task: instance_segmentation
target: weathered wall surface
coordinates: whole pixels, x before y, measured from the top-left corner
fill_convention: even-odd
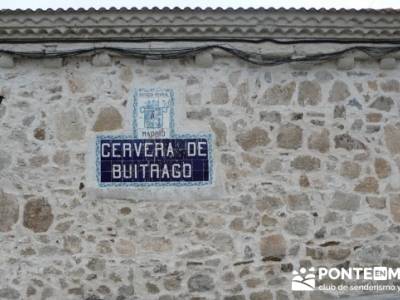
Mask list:
[[[398,266],[400,259],[399,233],[400,229],[400,169],[399,70],[384,71],[374,62],[357,63],[353,70],[338,70],[335,64],[329,63],[306,70],[296,70],[286,65],[275,67],[256,67],[241,63],[234,59],[217,59],[211,67],[201,68],[188,61],[174,61],[152,64],[130,59],[113,58],[110,66],[95,67],[88,58],[67,59],[61,67],[38,61],[18,61],[15,67],[0,70],[0,91],[5,98],[0,106],[0,271],[0,299],[236,299],[285,299],[319,297],[318,293],[291,293],[290,288],[291,271],[301,266],[374,265]],[[209,193],[183,188],[174,196],[151,198],[153,191],[159,192],[161,187],[138,192],[134,188],[123,191],[124,197],[118,197],[118,190],[107,197],[88,179],[95,133],[129,133],[131,129],[131,91],[143,83],[152,86],[179,86],[177,105],[185,116],[177,130],[185,131],[185,124],[194,128],[205,128],[214,133],[214,157],[218,185],[223,187]],[[205,193],[204,199],[197,199],[196,193]],[[143,193],[151,199],[141,200]]]

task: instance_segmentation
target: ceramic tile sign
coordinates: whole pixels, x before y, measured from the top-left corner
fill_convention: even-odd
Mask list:
[[[99,186],[103,187],[126,186],[132,187],[139,186],[194,186],[211,184],[213,179],[212,138],[211,134],[176,134],[175,129],[175,101],[173,89],[149,88],[151,89],[140,88],[135,90],[133,101],[133,136],[113,136],[101,135],[96,137],[97,179]]]

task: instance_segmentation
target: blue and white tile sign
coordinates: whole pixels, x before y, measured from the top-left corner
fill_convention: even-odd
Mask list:
[[[152,89],[139,88],[135,90],[133,100],[133,136],[121,136],[101,135],[96,137],[97,181],[100,187],[129,186],[188,186],[207,185],[213,182],[212,138],[211,134],[176,134],[175,129],[175,101],[173,89],[150,88]]]

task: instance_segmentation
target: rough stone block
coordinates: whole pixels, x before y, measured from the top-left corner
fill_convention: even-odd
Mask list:
[[[213,64],[213,56],[211,53],[207,52],[203,52],[195,56],[195,64],[199,67],[208,68],[206,67],[211,67]]]
[[[290,63],[290,67],[295,70],[304,71],[310,70],[313,66],[313,64],[309,62],[292,62],[294,63]]]
[[[398,195],[391,195],[390,200],[390,209],[394,222],[400,223],[400,194],[396,194]]]
[[[353,56],[345,56],[347,57],[343,57],[339,59],[338,58],[337,64],[337,68],[340,70],[349,70],[353,69],[355,65],[355,61]]]
[[[18,221],[19,215],[19,207],[17,199],[14,195],[4,193],[2,189],[0,189],[0,232],[6,232],[11,230],[14,224]]]
[[[314,81],[304,81],[299,84],[298,102],[301,106],[305,106],[309,105],[314,106],[321,102],[321,88],[318,82]]]
[[[272,257],[280,259],[286,256],[286,242],[283,236],[279,234],[274,234],[265,237],[261,239],[260,244],[260,251],[262,256],[272,258]]]
[[[14,58],[10,55],[3,54],[1,55],[0,56],[0,68],[13,68],[15,65]]]
[[[389,124],[384,127],[384,137],[386,144],[386,146],[389,151],[392,155],[395,155],[400,153],[400,126],[395,126],[391,124]]]
[[[329,130],[325,129],[323,129],[319,132],[315,132],[310,135],[308,141],[308,145],[309,149],[317,150],[322,153],[326,153],[329,149],[330,145],[329,138]]]
[[[301,147],[302,143],[303,136],[303,132],[302,128],[296,125],[292,124],[289,123],[284,125],[279,128],[279,131],[277,137],[277,141],[278,147],[288,149],[297,149]]]
[[[359,209],[360,205],[360,196],[353,194],[345,193],[337,190],[333,196],[333,200],[330,206],[332,208],[337,210],[348,211],[355,211]]]
[[[296,214],[291,217],[288,218],[286,223],[284,226],[285,230],[289,233],[293,235],[299,236],[303,236],[307,235],[310,225],[310,219],[308,215],[304,213],[302,214]]]
[[[110,55],[109,55],[106,53],[102,53],[94,56],[92,60],[92,64],[95,66],[100,67],[110,66],[112,62],[111,59]]]
[[[348,87],[346,83],[342,81],[335,81],[335,82],[332,86],[331,91],[330,89],[328,101],[331,102],[340,102],[344,100],[350,96],[351,95],[348,89]]]
[[[320,169],[321,163],[320,159],[319,158],[308,155],[302,155],[298,156],[292,161],[290,165],[291,167],[299,170],[303,170],[309,172],[311,171]]]
[[[194,292],[204,292],[212,290],[216,287],[215,286],[213,279],[209,275],[205,274],[196,274],[189,278],[188,283],[188,285],[189,291]]]
[[[271,141],[266,130],[263,129],[258,127],[256,127],[244,133],[240,133],[236,138],[237,143],[246,151],[250,150],[258,146],[265,146]]]
[[[296,82],[293,81],[286,84],[281,84],[283,85],[278,84],[268,88],[264,94],[263,98],[258,101],[262,104],[269,105],[288,105],[290,102],[295,90],[296,86]]]
[[[51,69],[54,68],[58,68],[62,67],[63,63],[63,59],[61,58],[53,58],[49,59],[44,59],[40,61],[42,62],[44,67],[47,68]]]
[[[53,222],[54,216],[52,212],[52,209],[50,205],[46,200],[42,198],[37,198],[39,199],[34,199],[30,200],[25,204],[23,216],[23,226],[35,232],[46,232],[49,228]]]
[[[85,133],[86,127],[82,119],[80,112],[75,108],[69,109],[71,110],[61,112],[57,115],[56,122],[56,130],[57,136],[60,141],[66,141],[79,140],[83,139]]]
[[[214,87],[213,88],[211,94],[211,102],[214,104],[221,105],[225,104],[229,102],[229,93],[226,84],[222,83],[220,83]]]
[[[392,70],[396,68],[397,66],[397,62],[395,58],[382,58],[380,62],[380,68],[384,70]]]
[[[94,131],[98,132],[105,131],[109,131],[116,130],[122,128],[122,117],[118,110],[115,108],[111,106],[103,108],[102,108],[98,115],[95,123],[92,129]]]

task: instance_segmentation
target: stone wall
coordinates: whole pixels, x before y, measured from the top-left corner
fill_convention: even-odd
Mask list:
[[[209,67],[199,67],[189,60],[152,63],[132,59],[98,57],[65,59],[63,64],[29,60],[22,60],[0,71],[0,91],[4,99],[0,106],[0,283],[0,299],[211,299],[242,300],[328,299],[317,292],[290,292],[291,271],[303,266],[366,266],[373,265],[400,266],[400,127],[399,112],[400,83],[398,70],[382,70],[375,61],[357,63],[352,70],[339,70],[333,62],[304,69],[287,66],[260,67],[242,63],[235,59],[219,58]],[[177,106],[184,113],[177,129],[183,131],[187,128],[203,128],[214,133],[214,156],[218,190],[207,187],[196,189],[180,188],[162,198],[169,188],[121,189],[107,195],[91,181],[93,138],[98,133],[122,133],[130,131],[132,119],[130,103],[133,88],[143,86],[174,86],[178,93]]]

